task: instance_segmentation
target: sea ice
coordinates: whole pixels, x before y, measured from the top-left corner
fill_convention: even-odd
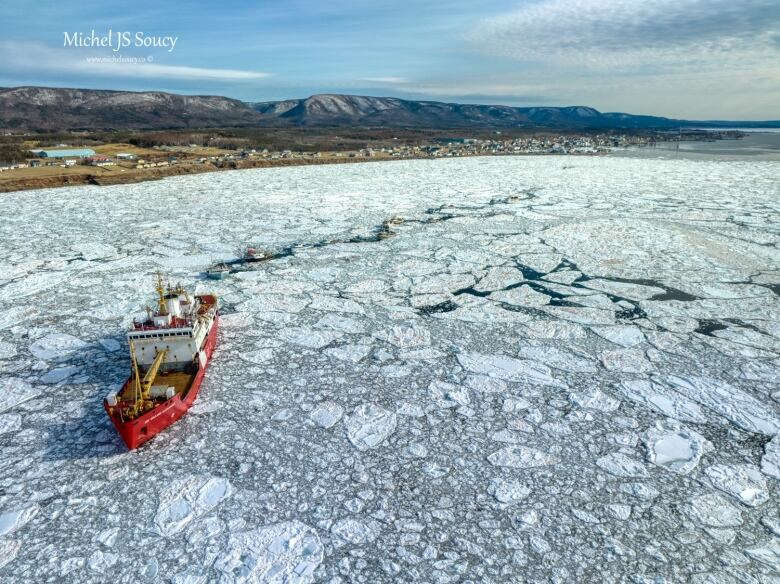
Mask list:
[[[40,377],[40,382],[46,384],[52,385],[60,383],[82,371],[82,367],[74,366],[69,367],[61,367],[50,370]]]
[[[328,348],[324,350],[325,354],[336,359],[353,363],[357,363],[364,359],[368,356],[372,349],[371,345],[357,344],[347,344]]]
[[[660,422],[656,427],[649,429],[645,434],[644,439],[647,449],[649,461],[659,466],[682,474],[686,474],[696,467],[702,455],[713,449],[712,444],[696,432],[680,426],[668,427]]]
[[[0,360],[9,359],[17,354],[16,346],[10,343],[4,341],[0,341]]]
[[[536,361],[540,363],[544,363],[554,368],[575,373],[592,373],[596,371],[597,367],[595,363],[589,359],[570,352],[561,350],[551,346],[524,346],[518,352],[518,356],[522,358]]]
[[[647,473],[646,468],[642,465],[640,461],[634,459],[620,452],[615,452],[602,457],[596,460],[596,465],[611,474],[620,477],[644,477]]]
[[[344,411],[343,407],[334,402],[322,402],[315,407],[310,414],[310,419],[319,426],[326,429],[332,427],[342,418]]]
[[[157,532],[164,536],[171,536],[181,531],[192,521],[210,511],[231,494],[231,484],[224,478],[208,478],[197,476],[191,476],[174,482],[160,494],[158,508],[153,520]]]
[[[494,292],[490,295],[490,299],[496,301],[518,306],[524,306],[537,307],[549,304],[550,296],[546,294],[541,293],[526,285],[523,285],[516,288],[504,291],[500,291]]]
[[[517,480],[508,480],[499,477],[492,479],[488,487],[488,493],[496,498],[499,502],[504,503],[513,504],[524,500],[531,493],[531,489]]]
[[[652,286],[648,286],[639,284],[615,281],[595,279],[590,279],[581,283],[588,288],[637,301],[649,299],[653,296],[665,293],[664,289]]]
[[[556,464],[557,460],[555,456],[524,446],[518,446],[514,445],[505,447],[489,455],[488,459],[490,463],[496,466],[515,468],[528,468],[552,465]]]
[[[347,543],[358,545],[372,542],[379,535],[379,529],[376,521],[372,521],[366,522],[351,518],[338,520],[331,528],[331,532],[333,535]]]
[[[17,431],[21,429],[22,425],[22,420],[21,415],[17,414],[7,414],[3,415],[0,415],[0,434],[4,434]]]
[[[0,536],[4,536],[12,533],[21,528],[36,516],[40,509],[38,505],[34,505],[23,508],[4,512],[0,514]]]
[[[8,377],[0,380],[0,413],[4,412],[15,406],[39,395],[40,391],[27,382],[22,379],[13,377]]]
[[[330,313],[323,316],[315,325],[316,328],[325,329],[330,329],[346,333],[357,334],[365,332],[365,325],[360,321],[350,318]]]
[[[745,430],[772,436],[780,433],[780,421],[769,408],[748,394],[729,384],[713,378],[669,376],[668,380],[677,391],[719,414]]]
[[[599,357],[604,367],[608,370],[618,371],[624,373],[646,373],[653,370],[653,366],[648,360],[645,351],[635,348],[629,348],[603,352]]]
[[[399,325],[375,334],[378,339],[383,340],[397,347],[406,348],[427,346],[431,344],[431,339],[430,332],[426,329],[416,325],[412,326],[403,326]]]
[[[633,347],[641,344],[645,341],[645,337],[642,331],[638,327],[631,325],[615,325],[613,326],[592,326],[591,330],[597,334],[613,343],[626,347]]]
[[[764,448],[764,453],[761,460],[761,471],[767,475],[780,480],[780,435],[776,435],[772,440],[767,443]]]
[[[21,541],[17,540],[2,538],[4,539],[0,539],[0,569],[14,561],[21,547]]]
[[[682,395],[667,387],[647,379],[639,379],[618,383],[616,386],[626,397],[638,403],[657,411],[662,414],[683,422],[705,423],[707,419],[698,404],[689,400]]]
[[[503,355],[491,355],[476,353],[459,353],[457,358],[462,367],[472,372],[510,381],[516,381],[544,385],[564,386],[564,384],[553,377],[550,368],[543,364],[534,361],[517,359]]]
[[[745,549],[745,554],[755,561],[765,565],[775,572],[780,572],[780,540],[774,538],[764,543],[764,544]]]
[[[734,506],[722,497],[716,494],[708,494],[695,497],[687,504],[683,506],[683,510],[692,518],[704,525],[711,527],[721,528],[726,527],[737,527],[743,524],[742,513],[740,509]]]
[[[85,342],[71,335],[62,333],[52,333],[30,345],[30,352],[36,357],[43,360],[62,360],[81,350],[86,346]]]
[[[312,349],[317,349],[325,347],[343,336],[343,333],[337,331],[323,330],[318,330],[307,327],[300,327],[298,328],[287,328],[282,331],[279,336],[281,340],[293,344]]]
[[[214,568],[223,575],[220,581],[229,582],[243,582],[283,584],[306,584],[314,582],[314,572],[323,560],[324,550],[317,532],[300,521],[294,520],[231,533],[225,550],[218,555],[214,563]]]
[[[601,391],[597,389],[592,389],[580,392],[573,392],[569,394],[569,401],[578,407],[597,410],[605,412],[610,412],[618,409],[620,405],[620,401],[613,398],[605,394]]]
[[[348,440],[359,450],[365,450],[377,447],[396,430],[396,415],[380,406],[370,403],[365,403],[357,407],[345,420]]]
[[[464,387],[436,380],[429,385],[429,390],[431,394],[431,398],[442,406],[446,408],[464,406],[470,404],[470,396],[468,390]]]
[[[775,162],[529,156],[405,161],[383,164],[308,166],[183,176],[150,183],[6,193],[0,199],[0,514],[9,533],[0,536],[0,580],[100,582],[109,580],[198,584],[212,582],[396,582],[579,582],[771,582],[775,576],[780,510],[776,494],[780,305],[777,252],[778,182]],[[222,311],[219,344],[192,412],[141,449],[127,452],[102,410],[101,397],[128,376],[124,330],[151,299],[151,276],[166,264],[188,289],[219,294]],[[213,261],[235,261],[249,244],[276,255],[254,265],[236,261],[224,281],[208,281],[199,272]],[[374,237],[393,216],[404,217],[386,239]],[[138,221],[139,209],[155,209],[151,221]],[[56,386],[38,381],[52,370]]]
[[[750,507],[756,507],[765,503],[769,498],[766,480],[757,467],[749,465],[733,465],[717,464],[705,469],[705,473],[715,487],[734,497],[742,503]]]

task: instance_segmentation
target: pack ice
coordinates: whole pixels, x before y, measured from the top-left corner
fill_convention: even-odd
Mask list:
[[[290,583],[503,582],[773,582],[778,580],[780,373],[780,163],[769,161],[529,156],[430,160],[249,170],[178,177],[140,184],[4,193],[0,201],[0,582],[148,583],[263,582]],[[126,451],[102,408],[101,399],[130,374],[125,328],[153,300],[151,282],[157,268],[189,289],[219,294],[223,313],[218,346],[192,413],[136,451]],[[232,273],[222,281],[205,280],[202,273],[212,262],[237,260],[248,245],[271,253],[269,261],[231,264]]]

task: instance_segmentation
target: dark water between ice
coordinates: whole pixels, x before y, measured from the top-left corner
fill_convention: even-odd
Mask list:
[[[750,132],[743,138],[736,140],[719,140],[711,142],[697,141],[671,142],[662,142],[653,147],[634,148],[614,151],[611,155],[621,157],[656,158],[670,159],[677,158],[691,160],[764,160],[780,161],[780,131],[774,130],[767,130],[759,132]]]

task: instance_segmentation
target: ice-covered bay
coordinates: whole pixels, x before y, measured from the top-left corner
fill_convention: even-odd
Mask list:
[[[0,199],[0,582],[475,582],[706,581],[769,582],[777,578],[780,327],[780,258],[777,247],[780,218],[779,164],[774,162],[516,157],[426,161],[227,172],[143,184],[16,193]],[[125,451],[101,408],[101,398],[129,374],[123,329],[151,300],[151,276],[160,267],[176,282],[220,294],[224,309],[219,345],[195,410],[138,452]],[[271,261],[241,266],[223,282],[205,281],[200,272],[212,261],[233,259],[248,244],[277,254]]]

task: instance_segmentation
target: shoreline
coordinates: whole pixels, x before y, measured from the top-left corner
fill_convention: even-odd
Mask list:
[[[219,166],[207,164],[184,163],[171,166],[142,169],[131,169],[119,174],[115,173],[102,175],[98,172],[73,173],[38,177],[5,177],[0,174],[0,193],[7,193],[31,190],[89,185],[98,186],[106,186],[154,181],[176,176],[180,176],[234,170],[296,166],[341,164],[416,159],[414,158],[393,158],[383,159],[361,158],[334,158],[332,159],[290,159],[239,161],[233,166]],[[428,157],[416,157],[421,160]]]
[[[38,177],[6,177],[0,174],[0,194],[41,189],[92,185],[97,186],[106,186],[154,181],[171,177],[224,171],[297,166],[387,162],[410,160],[444,160],[452,159],[428,156],[407,156],[405,157],[355,157],[301,158],[246,160],[236,161],[235,165],[221,166],[210,164],[182,163],[172,166],[141,169],[129,169],[122,173],[101,174],[97,171],[72,173]],[[514,154],[477,154],[452,158],[461,158],[527,156],[603,156],[607,154],[585,154],[512,153]]]

